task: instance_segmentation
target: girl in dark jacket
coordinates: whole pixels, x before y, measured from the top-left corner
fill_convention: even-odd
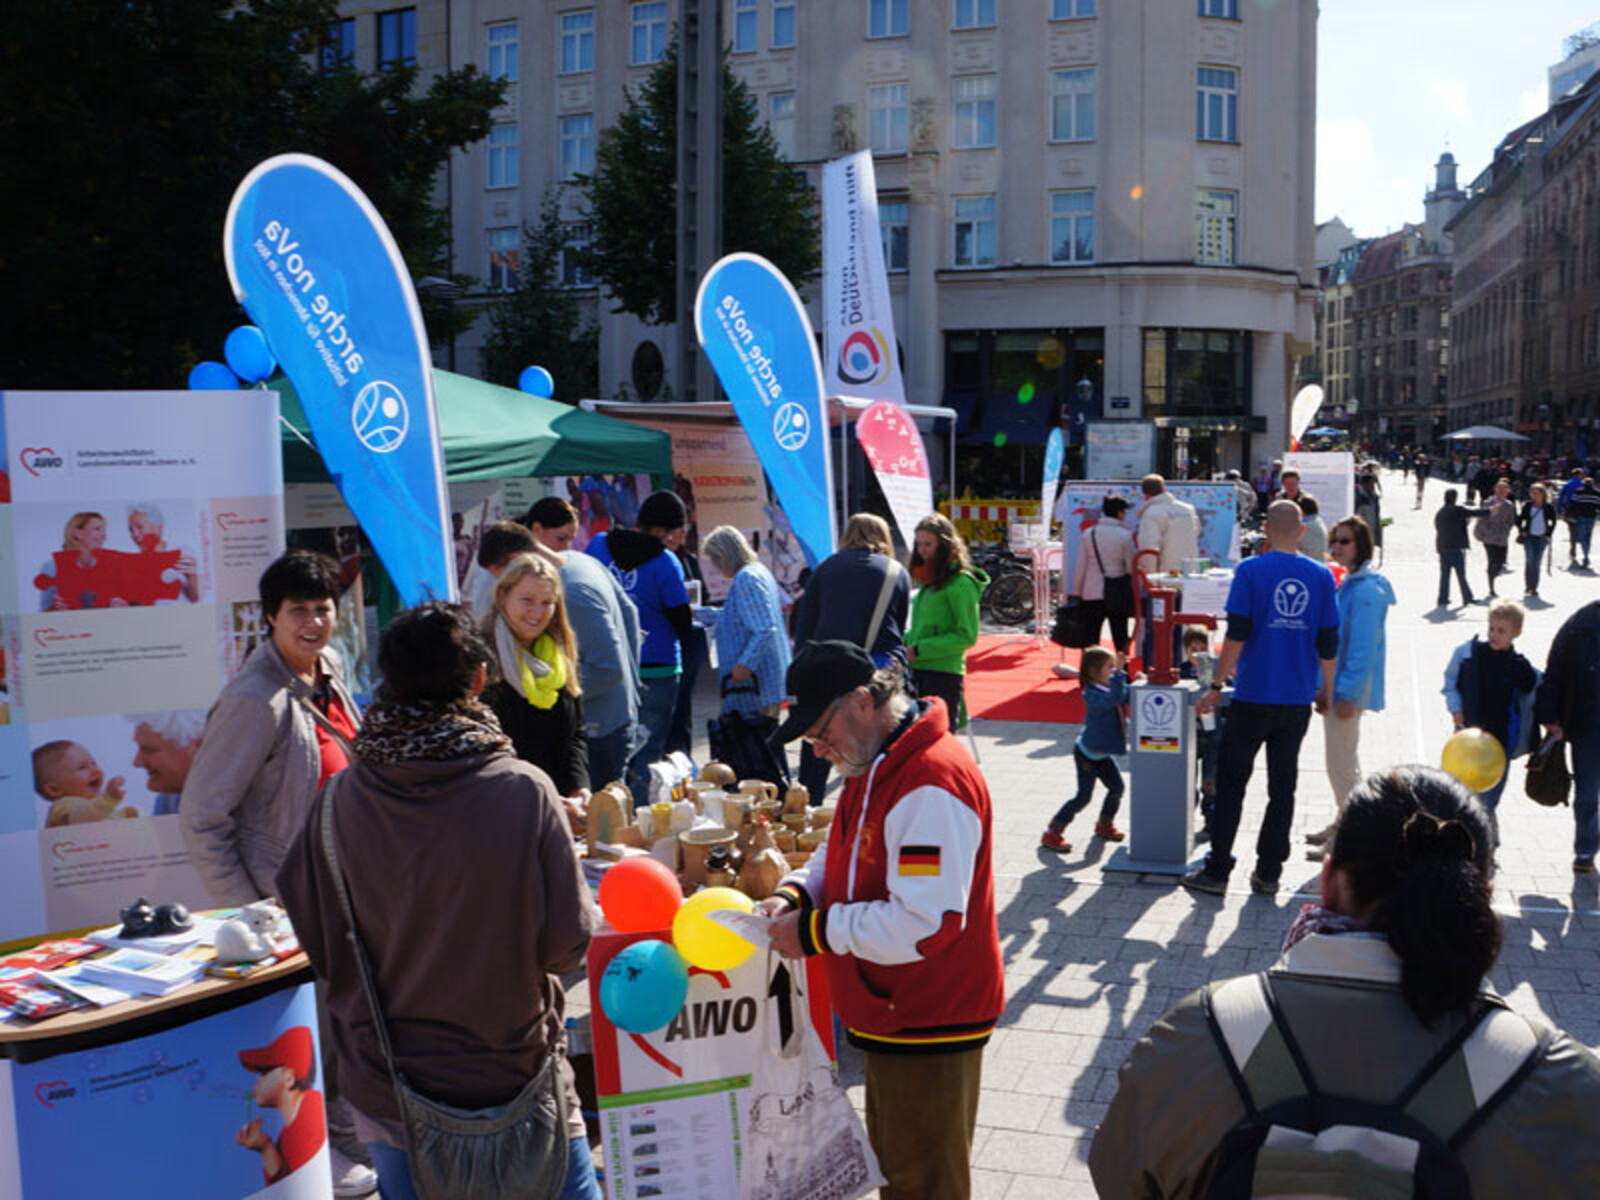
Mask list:
[[[529,553],[509,560],[495,587],[493,612],[484,628],[494,652],[498,679],[485,691],[485,700],[499,720],[519,757],[546,771],[560,796],[586,802],[589,789],[586,737],[577,664],[577,646],[566,613],[560,576],[553,566]]]
[[[1530,498],[1518,514],[1519,539],[1523,545],[1525,554],[1526,591],[1528,595],[1539,596],[1538,587],[1545,553],[1553,537],[1557,518],[1555,507],[1549,503],[1547,490],[1543,484],[1535,483],[1530,487]]]

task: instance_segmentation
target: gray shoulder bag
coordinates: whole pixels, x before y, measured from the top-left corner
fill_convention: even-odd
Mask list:
[[[473,1112],[427,1099],[411,1087],[396,1065],[369,958],[358,930],[346,882],[338,860],[333,821],[334,798],[343,774],[325,788],[321,822],[321,845],[335,885],[385,1061],[392,1080],[403,1127],[412,1182],[421,1200],[500,1200],[505,1197],[554,1200],[562,1190],[567,1170],[568,1147],[565,1094],[560,1069],[564,1041],[553,1043],[538,1072],[509,1103]]]

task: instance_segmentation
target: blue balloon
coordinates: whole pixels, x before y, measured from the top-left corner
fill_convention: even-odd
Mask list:
[[[663,941],[651,939],[633,943],[623,949],[608,964],[600,982],[599,996],[601,1009],[616,1027],[632,1033],[647,1033],[665,1026],[683,1007],[688,989],[688,963],[674,947]]]
[[[518,387],[524,392],[543,398],[552,398],[554,394],[554,382],[551,373],[541,366],[534,365],[526,368],[520,373]]]
[[[189,372],[187,386],[192,390],[237,390],[239,386],[239,379],[227,365],[215,361],[207,360],[197,363]]]
[[[240,378],[253,383],[268,379],[276,371],[277,363],[261,330],[253,325],[242,325],[231,331],[225,341],[225,356],[228,364]]]

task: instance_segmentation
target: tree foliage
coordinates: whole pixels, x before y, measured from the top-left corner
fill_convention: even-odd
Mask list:
[[[556,396],[583,397],[598,394],[598,329],[584,314],[577,294],[561,285],[558,263],[567,235],[560,217],[558,193],[547,193],[538,220],[523,226],[524,246],[514,289],[489,307],[490,331],[483,350],[482,365],[486,379],[515,388],[523,368],[537,364],[549,370],[556,384]]]
[[[219,358],[227,330],[245,320],[229,289],[220,245],[231,193],[251,167],[273,154],[297,150],[327,159],[362,187],[388,222],[414,276],[448,275],[448,221],[435,201],[437,180],[450,150],[484,138],[504,87],[472,68],[440,75],[419,96],[414,67],[365,76],[351,68],[319,71],[316,52],[338,12],[335,0],[55,0],[12,6],[0,34],[0,160],[8,219],[0,244],[0,385],[15,387],[181,387],[188,367],[200,358]],[[448,334],[448,308],[424,314],[440,341]]]
[[[676,36],[637,93],[630,93],[619,121],[599,138],[594,175],[580,178],[590,209],[594,239],[582,262],[617,303],[617,311],[632,313],[653,324],[670,323],[676,319],[676,158],[678,47]],[[723,92],[722,253],[749,251],[766,257],[797,284],[817,271],[820,259],[818,222],[814,204],[794,168],[782,156],[748,88],[729,69],[725,57],[721,67]]]

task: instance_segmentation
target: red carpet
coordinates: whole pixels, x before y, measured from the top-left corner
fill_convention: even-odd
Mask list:
[[[1077,681],[1056,678],[1051,667],[1065,654],[1065,660],[1076,667],[1081,652],[1062,649],[1046,641],[1043,649],[1036,649],[1032,637],[1025,642],[1017,635],[983,635],[968,655],[965,688],[966,703],[970,717],[1000,720],[1069,723],[1082,722],[1084,710]]]

